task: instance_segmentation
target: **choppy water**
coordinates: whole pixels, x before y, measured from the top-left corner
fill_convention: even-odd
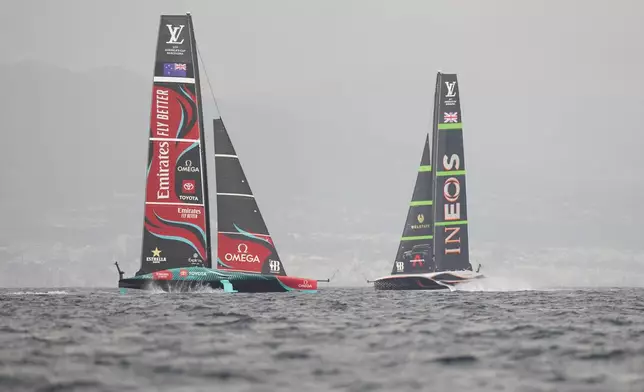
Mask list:
[[[42,289],[6,290],[0,291],[0,390],[7,391],[309,391],[644,391],[644,289],[616,289],[489,292],[376,292],[370,288],[327,288],[318,293],[230,294],[215,292],[180,294],[130,292],[123,297],[116,289],[55,291]]]

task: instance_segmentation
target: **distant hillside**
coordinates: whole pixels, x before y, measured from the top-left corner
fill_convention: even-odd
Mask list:
[[[149,114],[140,110],[148,98],[146,80],[130,72],[115,68],[102,69],[89,73],[75,73],[44,64],[20,63],[0,67],[0,80],[4,92],[2,96],[0,125],[4,139],[0,146],[0,176],[3,182],[0,193],[3,204],[3,214],[8,214],[15,225],[23,221],[38,222],[47,211],[69,208],[84,209],[97,203],[110,201],[114,192],[140,192],[145,157],[141,153]]]

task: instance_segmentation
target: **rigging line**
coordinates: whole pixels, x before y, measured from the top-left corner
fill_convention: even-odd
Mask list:
[[[214,90],[211,83],[205,64],[205,62],[201,54],[198,46],[196,42],[195,43],[199,60],[201,60],[202,68],[206,77],[211,95],[215,104],[216,110],[221,119],[221,113],[216,99],[214,94]]]

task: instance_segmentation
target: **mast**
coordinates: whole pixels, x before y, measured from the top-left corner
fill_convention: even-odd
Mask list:
[[[433,154],[434,180],[434,209],[435,225],[434,242],[435,260],[438,270],[442,271],[451,270],[472,270],[469,258],[469,247],[466,188],[466,172],[463,141],[462,112],[460,106],[460,93],[456,74],[444,74],[438,71],[435,100]]]
[[[193,53],[194,63],[193,61],[195,79],[199,127],[201,131],[201,158],[203,170],[204,207],[205,211],[206,227],[206,236],[207,240],[206,245],[207,262],[205,263],[205,267],[212,268],[212,262],[210,220],[209,203],[210,203],[208,187],[207,165],[207,161],[205,137],[205,129],[203,119],[203,104],[201,92],[199,65],[199,54],[196,42],[196,38],[194,32],[194,26],[190,12],[186,13],[189,22],[191,37],[191,48]]]
[[[285,276],[286,272],[270,235],[250,186],[222,119],[218,118],[213,121],[215,152],[215,165],[217,196],[218,245],[217,254],[217,268],[229,270]]]
[[[196,57],[190,15],[161,15],[159,26],[155,61],[149,129],[148,161],[146,175],[144,219],[141,255],[141,267],[137,275],[173,268],[198,266],[203,267],[211,264],[207,250],[210,241],[206,234],[209,224],[206,209],[207,194],[205,188],[202,120],[196,69]]]
[[[438,113],[439,109],[440,71],[437,74],[435,85],[434,104],[433,109],[431,153],[431,163],[433,168],[438,168],[436,160],[437,154],[436,150],[438,133],[437,125]],[[434,171],[432,173],[432,178],[431,199],[435,201],[437,196],[435,184],[436,184]],[[436,254],[435,237],[432,241],[434,246],[432,248],[434,264],[436,264]],[[435,228],[436,215],[436,202],[432,206],[432,215],[434,219],[433,223]]]
[[[429,136],[427,134],[412,197],[401,239],[392,270],[392,275],[399,274],[422,273],[433,272],[435,268],[433,261],[433,210],[433,203],[431,195],[432,189],[432,170],[429,145]]]

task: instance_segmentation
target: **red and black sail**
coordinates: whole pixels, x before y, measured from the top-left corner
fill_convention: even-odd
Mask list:
[[[435,268],[433,260],[433,221],[432,180],[432,169],[430,157],[429,136],[427,136],[425,142],[414,189],[401,239],[392,270],[392,274],[405,274],[433,272]]]
[[[148,160],[146,176],[145,207],[141,267],[137,275],[172,268],[195,266],[211,267],[208,219],[208,197],[204,140],[196,46],[191,15],[161,15],[154,71],[150,125]]]
[[[438,72],[436,83],[436,99],[438,103],[435,107],[432,152],[434,175],[434,186],[433,191],[435,226],[434,239],[435,260],[438,270],[472,270],[469,254],[467,208],[466,191],[466,172],[463,139],[462,115],[460,101],[459,87],[456,74],[445,74]]]
[[[218,235],[217,268],[221,269],[268,274],[280,276],[286,275],[284,268],[251,189],[228,133],[221,118],[214,120],[215,165],[216,175]]]

